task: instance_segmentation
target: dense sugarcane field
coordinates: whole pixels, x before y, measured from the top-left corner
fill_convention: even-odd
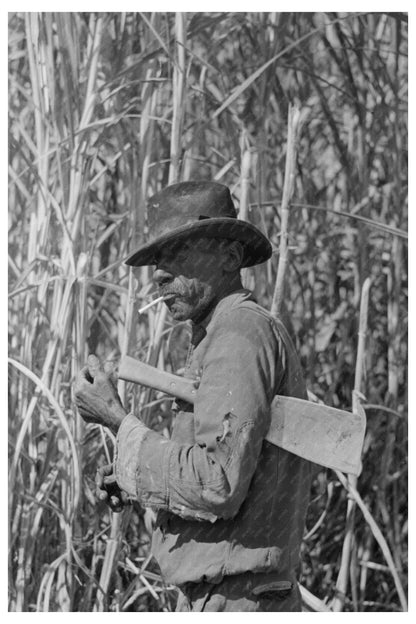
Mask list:
[[[170,183],[189,180],[216,180],[229,186],[240,216],[264,231],[275,249],[270,262],[243,271],[244,285],[253,290],[259,303],[270,311],[275,298],[279,259],[285,259],[283,315],[294,337],[307,381],[310,400],[345,410],[364,408],[367,420],[360,475],[357,479],[324,467],[318,470],[313,481],[299,577],[305,611],[394,612],[407,611],[407,545],[408,523],[407,462],[407,13],[230,12],[164,13],[9,12],[9,393],[9,610],[15,612],[174,611],[177,591],[165,583],[149,550],[154,514],[135,501],[117,515],[95,497],[95,469],[113,460],[115,437],[99,425],[86,425],[75,410],[70,388],[90,353],[116,365],[126,353],[172,373],[182,371],[189,337],[188,323],[174,323],[163,303],[138,312],[155,294],[151,267],[128,268],[122,259],[146,238],[146,198]],[[171,397],[119,380],[121,401],[153,428],[169,437],[172,422]]]

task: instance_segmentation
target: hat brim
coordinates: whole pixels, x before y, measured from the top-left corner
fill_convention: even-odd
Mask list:
[[[242,268],[262,263],[268,260],[272,254],[272,246],[268,239],[252,224],[235,218],[225,217],[221,218],[208,218],[178,227],[141,246],[125,259],[124,264],[131,266],[157,265],[157,257],[162,248],[177,241],[201,237],[212,238],[221,238],[239,241],[243,246],[244,252]]]

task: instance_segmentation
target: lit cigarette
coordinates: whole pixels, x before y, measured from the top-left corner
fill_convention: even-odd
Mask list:
[[[143,313],[146,310],[162,301],[168,300],[169,299],[173,297],[175,295],[169,295],[165,296],[161,296],[155,299],[144,306],[142,307],[138,310],[139,314]]]

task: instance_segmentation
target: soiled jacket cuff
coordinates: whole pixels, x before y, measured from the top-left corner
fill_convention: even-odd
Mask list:
[[[137,491],[137,474],[140,462],[140,449],[144,438],[151,430],[132,414],[130,414],[124,418],[117,434],[116,449],[114,464],[116,479],[119,487],[132,496],[136,497]]]

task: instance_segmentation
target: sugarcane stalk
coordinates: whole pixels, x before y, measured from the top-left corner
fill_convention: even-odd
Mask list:
[[[170,155],[169,184],[177,182],[179,177],[179,168],[181,145],[181,138],[183,122],[186,84],[186,71],[185,56],[186,34],[186,14],[178,11],[175,16],[175,30],[176,48],[175,61],[173,72],[173,113]]]
[[[242,157],[241,172],[240,202],[239,207],[238,218],[246,221],[248,220],[249,198],[250,179],[251,161],[251,153],[248,147],[243,153]],[[248,268],[241,270],[241,277],[243,286],[247,288],[249,287],[249,277]]]
[[[384,556],[388,568],[392,575],[396,589],[403,611],[406,612],[408,608],[406,596],[403,586],[398,573],[390,550],[388,544],[374,518],[365,504],[356,488],[353,484],[351,480],[347,479],[343,473],[337,471],[336,473],[339,480],[349,494],[354,503],[358,505],[364,517],[367,524],[370,528],[373,536],[376,540]]]
[[[241,178],[240,201],[238,217],[243,220],[248,220],[249,196],[250,179],[251,159],[251,154],[250,149],[246,149],[243,153],[242,157],[241,172]]]
[[[348,585],[348,580],[350,573],[351,552],[353,547],[354,533],[354,520],[356,503],[354,499],[349,496],[347,506],[345,532],[341,558],[341,562],[336,585],[336,594],[332,603],[332,610],[336,612],[342,611],[344,607]],[[367,329],[369,292],[371,284],[370,278],[367,278],[364,282],[362,289],[361,298],[359,322],[358,342],[353,395],[353,412],[356,413],[361,409],[361,391],[364,374],[365,346]],[[357,483],[357,476],[348,475],[348,482],[352,488],[356,489]]]
[[[110,536],[106,544],[104,559],[100,577],[99,586],[94,607],[94,612],[100,612],[104,611],[105,605],[105,598],[107,594],[110,581],[117,562],[118,553],[122,534],[121,530],[121,525],[123,514],[119,513],[112,513]],[[127,353],[135,306],[135,295],[136,283],[132,267],[129,270],[129,285],[127,298],[126,317],[121,354],[123,358]],[[125,405],[125,398],[126,383],[123,381],[119,381],[118,389],[121,400]]]
[[[289,254],[288,241],[289,207],[294,188],[297,147],[301,124],[301,117],[299,108],[295,105],[290,104],[288,114],[288,129],[284,184],[282,197],[281,210],[281,226],[279,252],[279,259],[274,292],[272,301],[271,312],[273,316],[277,316],[281,312],[284,299],[285,281],[285,277],[288,261],[288,254]]]

